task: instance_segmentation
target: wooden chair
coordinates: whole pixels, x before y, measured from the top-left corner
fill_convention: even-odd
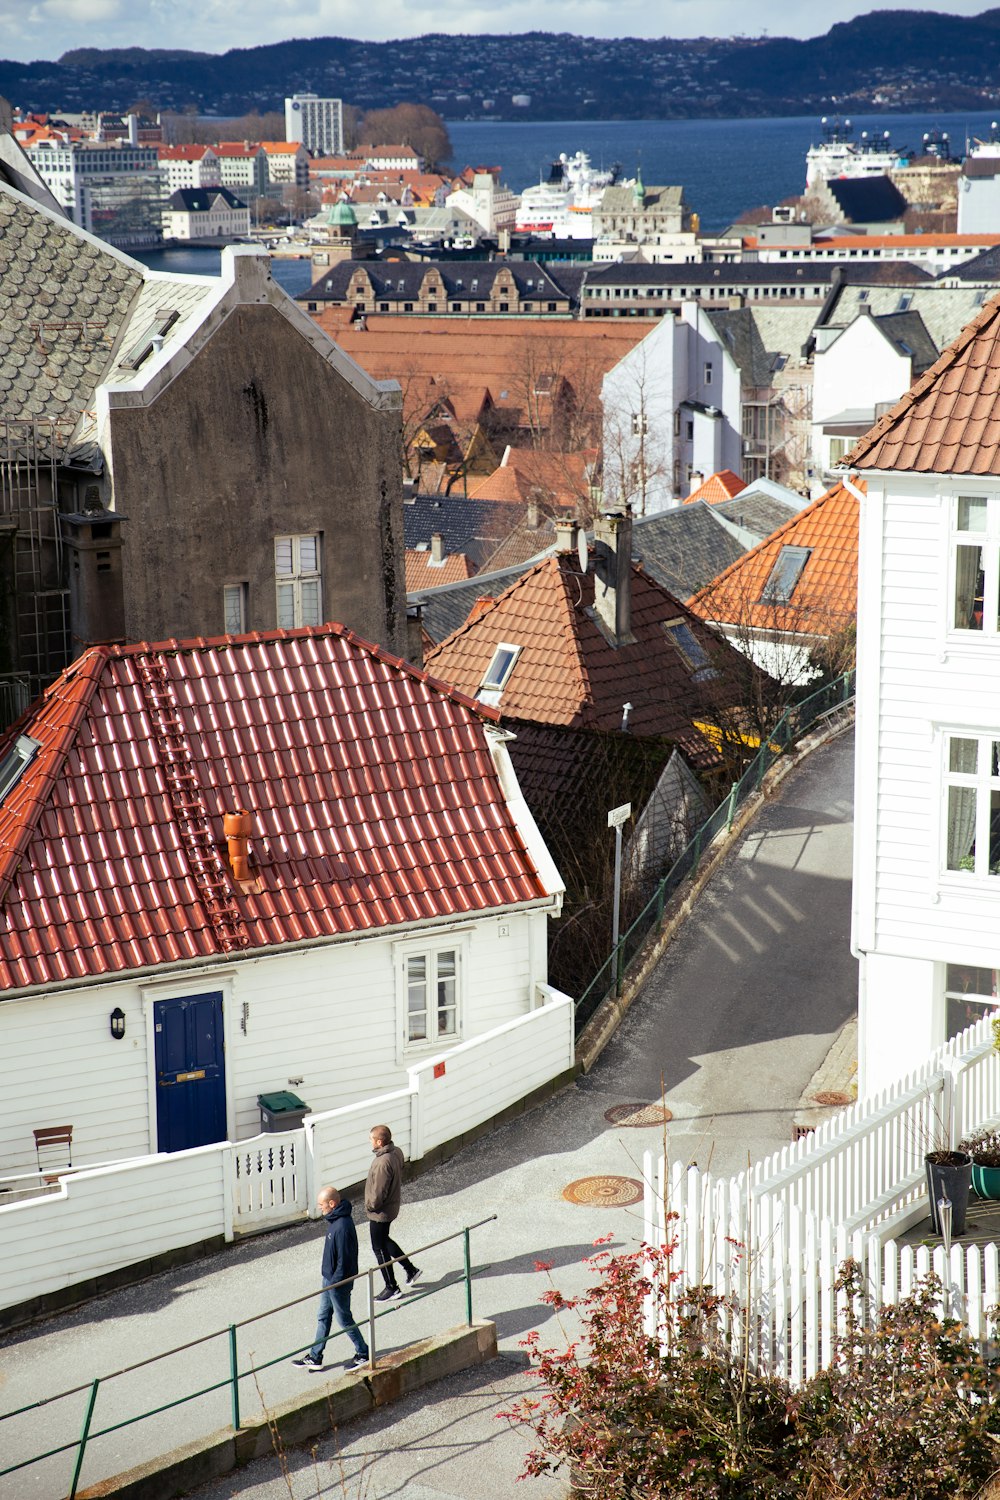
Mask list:
[[[73,1165],[71,1153],[73,1125],[40,1128],[33,1131],[38,1169],[46,1183],[53,1183],[59,1180],[59,1171],[52,1173],[52,1168],[57,1167],[64,1169]]]

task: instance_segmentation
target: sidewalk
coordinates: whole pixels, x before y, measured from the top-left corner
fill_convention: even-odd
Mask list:
[[[511,1496],[527,1442],[496,1419],[494,1413],[531,1384],[519,1345],[530,1328],[557,1342],[559,1327],[539,1298],[547,1283],[535,1261],[553,1262],[553,1275],[567,1292],[585,1285],[583,1261],[598,1236],[610,1233],[622,1249],[640,1242],[642,1206],[608,1207],[568,1202],[562,1190],[575,1180],[607,1174],[640,1179],[643,1150],[660,1151],[663,1127],[610,1124],[605,1110],[664,1098],[674,1117],[668,1128],[671,1155],[726,1174],[788,1142],[800,1096],[856,1005],[856,967],[849,953],[852,738],[848,733],[813,754],[787,778],[713,882],[591,1074],[536,1110],[503,1127],[408,1186],[396,1238],[410,1249],[496,1211],[499,1219],[473,1235],[473,1263],[489,1267],[474,1283],[475,1315],[496,1319],[502,1358],[344,1431],[333,1469],[324,1444],[318,1477],[309,1454],[289,1454],[295,1495],[331,1494],[365,1500]],[[321,1236],[310,1224],[241,1243],[217,1258],[160,1276],[0,1341],[0,1402],[5,1411],[308,1292],[317,1284]],[[84,1465],[84,1485],[229,1420],[226,1390],[95,1442]],[[465,1319],[461,1287],[407,1306],[378,1326],[397,1343]],[[236,1474],[200,1492],[207,1499],[287,1500],[290,1492],[275,1462]],[[308,1305],[261,1324],[247,1348],[263,1359],[311,1339],[315,1315]],[[171,1399],[188,1358],[178,1355],[114,1398],[119,1417]],[[48,1500],[66,1490],[66,1456],[8,1479],[3,1500]],[[261,1379],[265,1401],[284,1398],[312,1377],[283,1363]],[[557,1480],[518,1485],[523,1500],[554,1500],[566,1490]],[[423,1286],[457,1265],[444,1246],[428,1255]],[[51,1424],[69,1437],[80,1434],[81,1396]],[[224,1376],[223,1351],[203,1383]],[[362,1227],[362,1266],[371,1259]]]

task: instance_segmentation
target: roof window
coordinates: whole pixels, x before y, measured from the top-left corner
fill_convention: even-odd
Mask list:
[[[685,663],[689,668],[695,681],[707,680],[718,676],[718,672],[711,664],[709,655],[701,641],[697,638],[688,622],[681,618],[665,622],[663,628],[668,638],[672,641]]]
[[[909,293],[905,293],[900,296],[897,306],[897,312],[903,312],[908,310],[913,302],[913,296]]]
[[[499,694],[508,681],[521,650],[520,646],[509,643],[500,643],[496,648],[481,683],[481,689]]]
[[[783,546],[762,592],[760,602],[775,604],[788,603],[811,553],[811,548],[791,546]]]
[[[7,795],[17,783],[41,747],[41,742],[21,733],[0,764],[0,804],[4,801]]]

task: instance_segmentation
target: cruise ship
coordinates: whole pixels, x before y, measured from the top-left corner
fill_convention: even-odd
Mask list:
[[[593,238],[593,209],[599,205],[605,188],[616,182],[620,168],[617,163],[608,171],[595,171],[586,152],[578,151],[572,157],[563,152],[553,164],[547,181],[526,189],[521,194],[515,229],[538,236],[550,236],[554,238]]]

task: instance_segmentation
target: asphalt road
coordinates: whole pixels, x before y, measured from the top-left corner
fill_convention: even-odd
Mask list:
[[[856,1005],[856,965],[849,952],[853,736],[847,733],[810,756],[788,776],[711,884],[592,1072],[543,1106],[485,1138],[407,1188],[397,1238],[410,1249],[496,1212],[498,1219],[473,1236],[474,1260],[487,1268],[476,1281],[475,1312],[496,1319],[502,1358],[386,1409],[308,1454],[295,1450],[198,1491],[201,1500],[285,1500],[328,1495],[360,1500],[518,1497],[553,1500],[567,1492],[558,1478],[515,1484],[528,1443],[498,1412],[535,1385],[520,1343],[531,1328],[558,1344],[563,1330],[539,1297],[548,1280],[535,1262],[552,1262],[552,1275],[567,1292],[584,1287],[594,1239],[609,1232],[618,1246],[635,1246],[642,1236],[641,1205],[619,1208],[573,1205],[561,1195],[569,1182],[604,1173],[640,1178],[643,1149],[659,1150],[662,1130],[609,1126],[604,1111],[617,1104],[665,1099],[673,1115],[667,1146],[672,1156],[726,1174],[787,1143],[800,1094]],[[194,1266],[159,1276],[0,1341],[0,1410],[11,1410],[307,1293],[317,1284],[320,1236],[314,1224],[258,1237]],[[224,1390],[98,1440],[88,1449],[81,1483],[93,1482],[229,1421],[228,1395]],[[102,1426],[225,1375],[225,1340],[217,1340],[100,1387],[95,1425]],[[4,1462],[79,1435],[84,1398],[81,1394],[0,1428]],[[463,1320],[464,1297],[458,1288],[399,1307],[379,1328],[388,1348]],[[309,1342],[315,1322],[311,1303],[253,1325],[240,1337],[245,1356],[261,1363]],[[0,1481],[1,1500],[48,1500],[65,1493],[72,1461],[65,1455]],[[249,1413],[317,1379],[282,1362],[245,1386],[244,1409]],[[428,1286],[436,1284],[459,1262],[455,1244],[421,1256]],[[328,1347],[330,1361],[348,1356],[345,1340]]]

